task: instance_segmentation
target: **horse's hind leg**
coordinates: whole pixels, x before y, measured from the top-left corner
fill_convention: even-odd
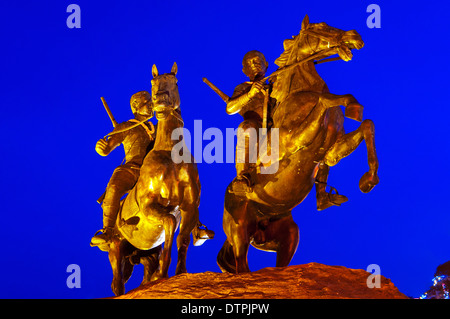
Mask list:
[[[375,130],[374,123],[370,120],[364,120],[358,129],[350,133],[344,135],[336,141],[336,142],[327,152],[324,158],[324,162],[326,165],[333,166],[337,164],[340,160],[353,152],[364,139],[366,143],[369,167],[369,171],[360,179],[359,186],[362,192],[366,193],[372,190],[373,188],[379,181],[377,174],[379,164],[376,152],[375,143]]]
[[[265,228],[261,230],[264,234],[264,241],[258,244],[256,240],[251,244],[260,250],[273,251],[277,252],[276,267],[284,267],[288,266],[294,255],[298,247],[300,235],[299,234],[299,229],[292,217],[292,215],[290,215],[277,220],[270,220]]]
[[[250,242],[249,240],[247,223],[243,222],[244,223],[235,224],[232,230],[231,234],[233,242],[233,251],[235,256],[236,268],[236,273],[250,272],[247,258],[248,250]]]
[[[190,235],[191,233],[197,225],[199,220],[199,215],[198,208],[193,205],[190,208],[181,209],[181,219],[180,230],[177,239],[178,258],[176,270],[175,275],[187,272],[186,268],[186,264],[187,250],[191,239]]]
[[[128,281],[132,274],[134,267],[134,263],[132,263],[129,256],[133,254],[133,252],[139,251],[134,247],[127,240],[123,239],[122,239],[120,245],[120,250],[123,257],[122,266],[122,277],[124,285]]]
[[[145,284],[151,281],[152,276],[155,271],[157,271],[159,264],[159,259],[162,249],[162,245],[158,246],[158,247],[151,249],[150,253],[143,256],[140,258],[140,262],[144,267],[144,275],[143,280],[141,283],[141,285]]]
[[[233,250],[233,248],[227,239],[225,241],[221,249],[218,254],[217,259],[217,263],[222,272],[225,272],[236,273],[236,265],[235,256]]]
[[[159,214],[159,216],[162,223],[165,233],[164,247],[161,255],[159,259],[159,269],[152,275],[152,280],[155,280],[168,277],[168,270],[170,265],[171,259],[171,252],[173,243],[174,235],[177,225],[177,220],[172,214],[163,212]]]
[[[251,272],[248,266],[247,254],[250,243],[250,238],[249,234],[254,232],[256,229],[256,218],[248,210],[255,209],[246,201],[238,200],[236,196],[232,195],[227,191],[225,199],[225,206],[223,220],[223,227],[224,231],[227,236],[227,240],[232,247],[233,253],[235,257],[235,273]]]
[[[279,245],[277,251],[276,267],[284,267],[288,266],[294,255],[297,249],[299,242],[299,229],[297,225],[293,220],[292,215],[280,221],[279,230]]]

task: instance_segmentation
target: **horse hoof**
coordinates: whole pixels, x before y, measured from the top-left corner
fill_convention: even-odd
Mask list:
[[[125,292],[125,288],[123,284],[115,284],[113,283],[111,287],[113,292],[116,295],[114,296],[119,296],[124,294]]]
[[[179,275],[182,274],[187,273],[187,271],[186,267],[182,266],[183,267],[177,267],[175,273],[175,275]]]
[[[360,190],[364,193],[368,193],[369,192],[379,183],[379,179],[376,173],[366,172],[362,177],[359,182],[359,186]]]
[[[156,281],[161,279],[168,278],[168,275],[164,275],[157,271],[157,272],[154,273],[151,278],[150,281]]]

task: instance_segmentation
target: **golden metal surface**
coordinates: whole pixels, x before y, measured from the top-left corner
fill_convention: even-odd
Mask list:
[[[257,171],[265,154],[260,154],[257,164],[247,163],[236,163],[237,177],[231,182],[226,191],[223,221],[223,226],[227,239],[217,257],[217,261],[222,271],[241,273],[249,271],[247,256],[249,244],[261,250],[277,252],[276,266],[287,266],[295,253],[299,240],[298,227],[292,218],[291,210],[300,204],[316,183],[316,194],[318,210],[343,203],[348,199],[333,188],[327,194],[326,189],[329,169],[355,150],[362,141],[366,142],[369,168],[358,184],[362,192],[369,192],[378,182],[378,163],[374,141],[374,123],[370,120],[362,120],[362,107],[351,94],[337,95],[329,93],[327,86],[315,69],[315,63],[336,60],[327,58],[335,54],[345,61],[352,60],[351,49],[361,49],[364,44],[356,30],[344,31],[331,27],[324,23],[310,23],[307,15],[303,20],[300,34],[284,41],[284,51],[275,62],[280,68],[266,78],[267,63],[262,53],[253,50],[246,54],[243,63],[243,70],[250,80],[237,86],[233,95],[226,101],[228,114],[240,114],[244,119],[240,128],[261,128],[264,117],[264,107],[268,107],[267,118],[269,129],[279,129],[277,172],[273,174],[262,174]],[[362,122],[358,129],[350,133],[344,131],[344,114],[339,106],[346,107],[345,116]],[[264,91],[270,92],[270,101],[265,106]],[[244,151],[248,160],[248,142],[245,149],[236,149],[237,153]],[[267,155],[274,146],[273,139],[269,143]],[[243,179],[248,187],[242,187]],[[270,138],[268,133],[264,138]]]
[[[239,126],[236,153],[236,177],[226,189],[223,222],[223,228],[227,238],[217,257],[217,261],[222,271],[238,273],[249,271],[247,253],[250,245],[262,250],[277,252],[276,266],[287,266],[295,253],[299,240],[298,228],[291,215],[292,209],[301,203],[315,185],[318,211],[344,203],[348,199],[333,188],[327,193],[327,180],[331,167],[353,152],[362,141],[366,142],[369,170],[360,178],[359,186],[362,192],[370,192],[378,182],[378,161],[375,148],[373,122],[363,118],[363,108],[351,94],[336,95],[329,92],[326,84],[316,71],[315,64],[337,60],[329,57],[338,54],[340,59],[348,62],[352,57],[351,49],[361,49],[364,44],[356,30],[343,31],[321,23],[310,23],[306,15],[298,35],[284,41],[284,51],[275,62],[279,69],[266,77],[268,64],[263,54],[257,51],[250,51],[243,57],[243,71],[250,80],[238,85],[231,96],[226,95],[205,78],[203,79],[226,103],[226,112],[231,115],[240,114],[244,120]],[[172,140],[173,132],[183,128],[176,74],[177,66],[175,62],[170,73],[160,74],[154,64],[151,93],[138,91],[130,101],[135,119],[117,124],[104,99],[102,100],[115,129],[97,142],[96,151],[105,157],[120,144],[124,145],[126,162],[114,171],[103,198],[103,229],[92,238],[91,245],[108,252],[114,276],[112,288],[116,295],[124,294],[124,284],[130,276],[134,265],[140,263],[144,265],[143,283],[168,276],[174,233],[180,227],[177,239],[178,257],[176,274],[186,273],[186,254],[192,232],[195,246],[214,236],[214,232],[201,228],[199,217],[200,183],[196,165],[191,153],[183,153],[183,160],[190,157],[190,161],[174,162],[172,151],[179,140]],[[360,121],[360,127],[349,134],[344,131],[344,117]],[[269,145],[264,151],[256,156],[249,151],[256,145]],[[147,121],[154,114],[158,122],[157,130]],[[262,174],[262,168],[277,167],[271,174]],[[250,133],[253,129],[258,136],[254,140]],[[268,163],[263,160],[270,155],[273,161]],[[269,132],[277,131],[276,140]]]

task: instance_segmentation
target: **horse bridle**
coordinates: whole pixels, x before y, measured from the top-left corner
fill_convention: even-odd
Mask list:
[[[312,56],[316,56],[321,55],[324,53],[328,53],[331,51],[336,50],[336,48],[341,43],[342,37],[345,33],[345,31],[340,31],[337,37],[331,36],[326,36],[315,31],[307,28],[308,29],[303,29],[299,32],[307,37],[305,37],[306,42],[309,47],[309,49],[313,52]],[[316,52],[319,45],[319,42],[317,43],[315,48],[313,49],[309,41],[308,36],[312,36],[328,43],[327,48],[323,50]],[[320,64],[325,62],[329,62],[338,60],[342,60],[340,56],[337,57],[329,58],[314,61],[314,64]]]
[[[327,36],[319,33],[313,30],[306,28],[308,29],[301,30],[299,34],[303,34],[307,36],[311,36],[319,39],[328,43],[328,48],[338,46],[345,32],[346,31],[341,31],[337,37],[331,36]],[[308,37],[306,37],[306,41],[310,49],[315,53],[319,44],[318,42],[315,49],[312,48],[310,43]]]

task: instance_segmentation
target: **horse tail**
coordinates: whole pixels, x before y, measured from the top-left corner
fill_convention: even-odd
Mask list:
[[[233,251],[233,247],[231,245],[227,239],[218,254],[217,259],[217,263],[223,273],[224,272],[236,273],[236,267],[235,256]]]

